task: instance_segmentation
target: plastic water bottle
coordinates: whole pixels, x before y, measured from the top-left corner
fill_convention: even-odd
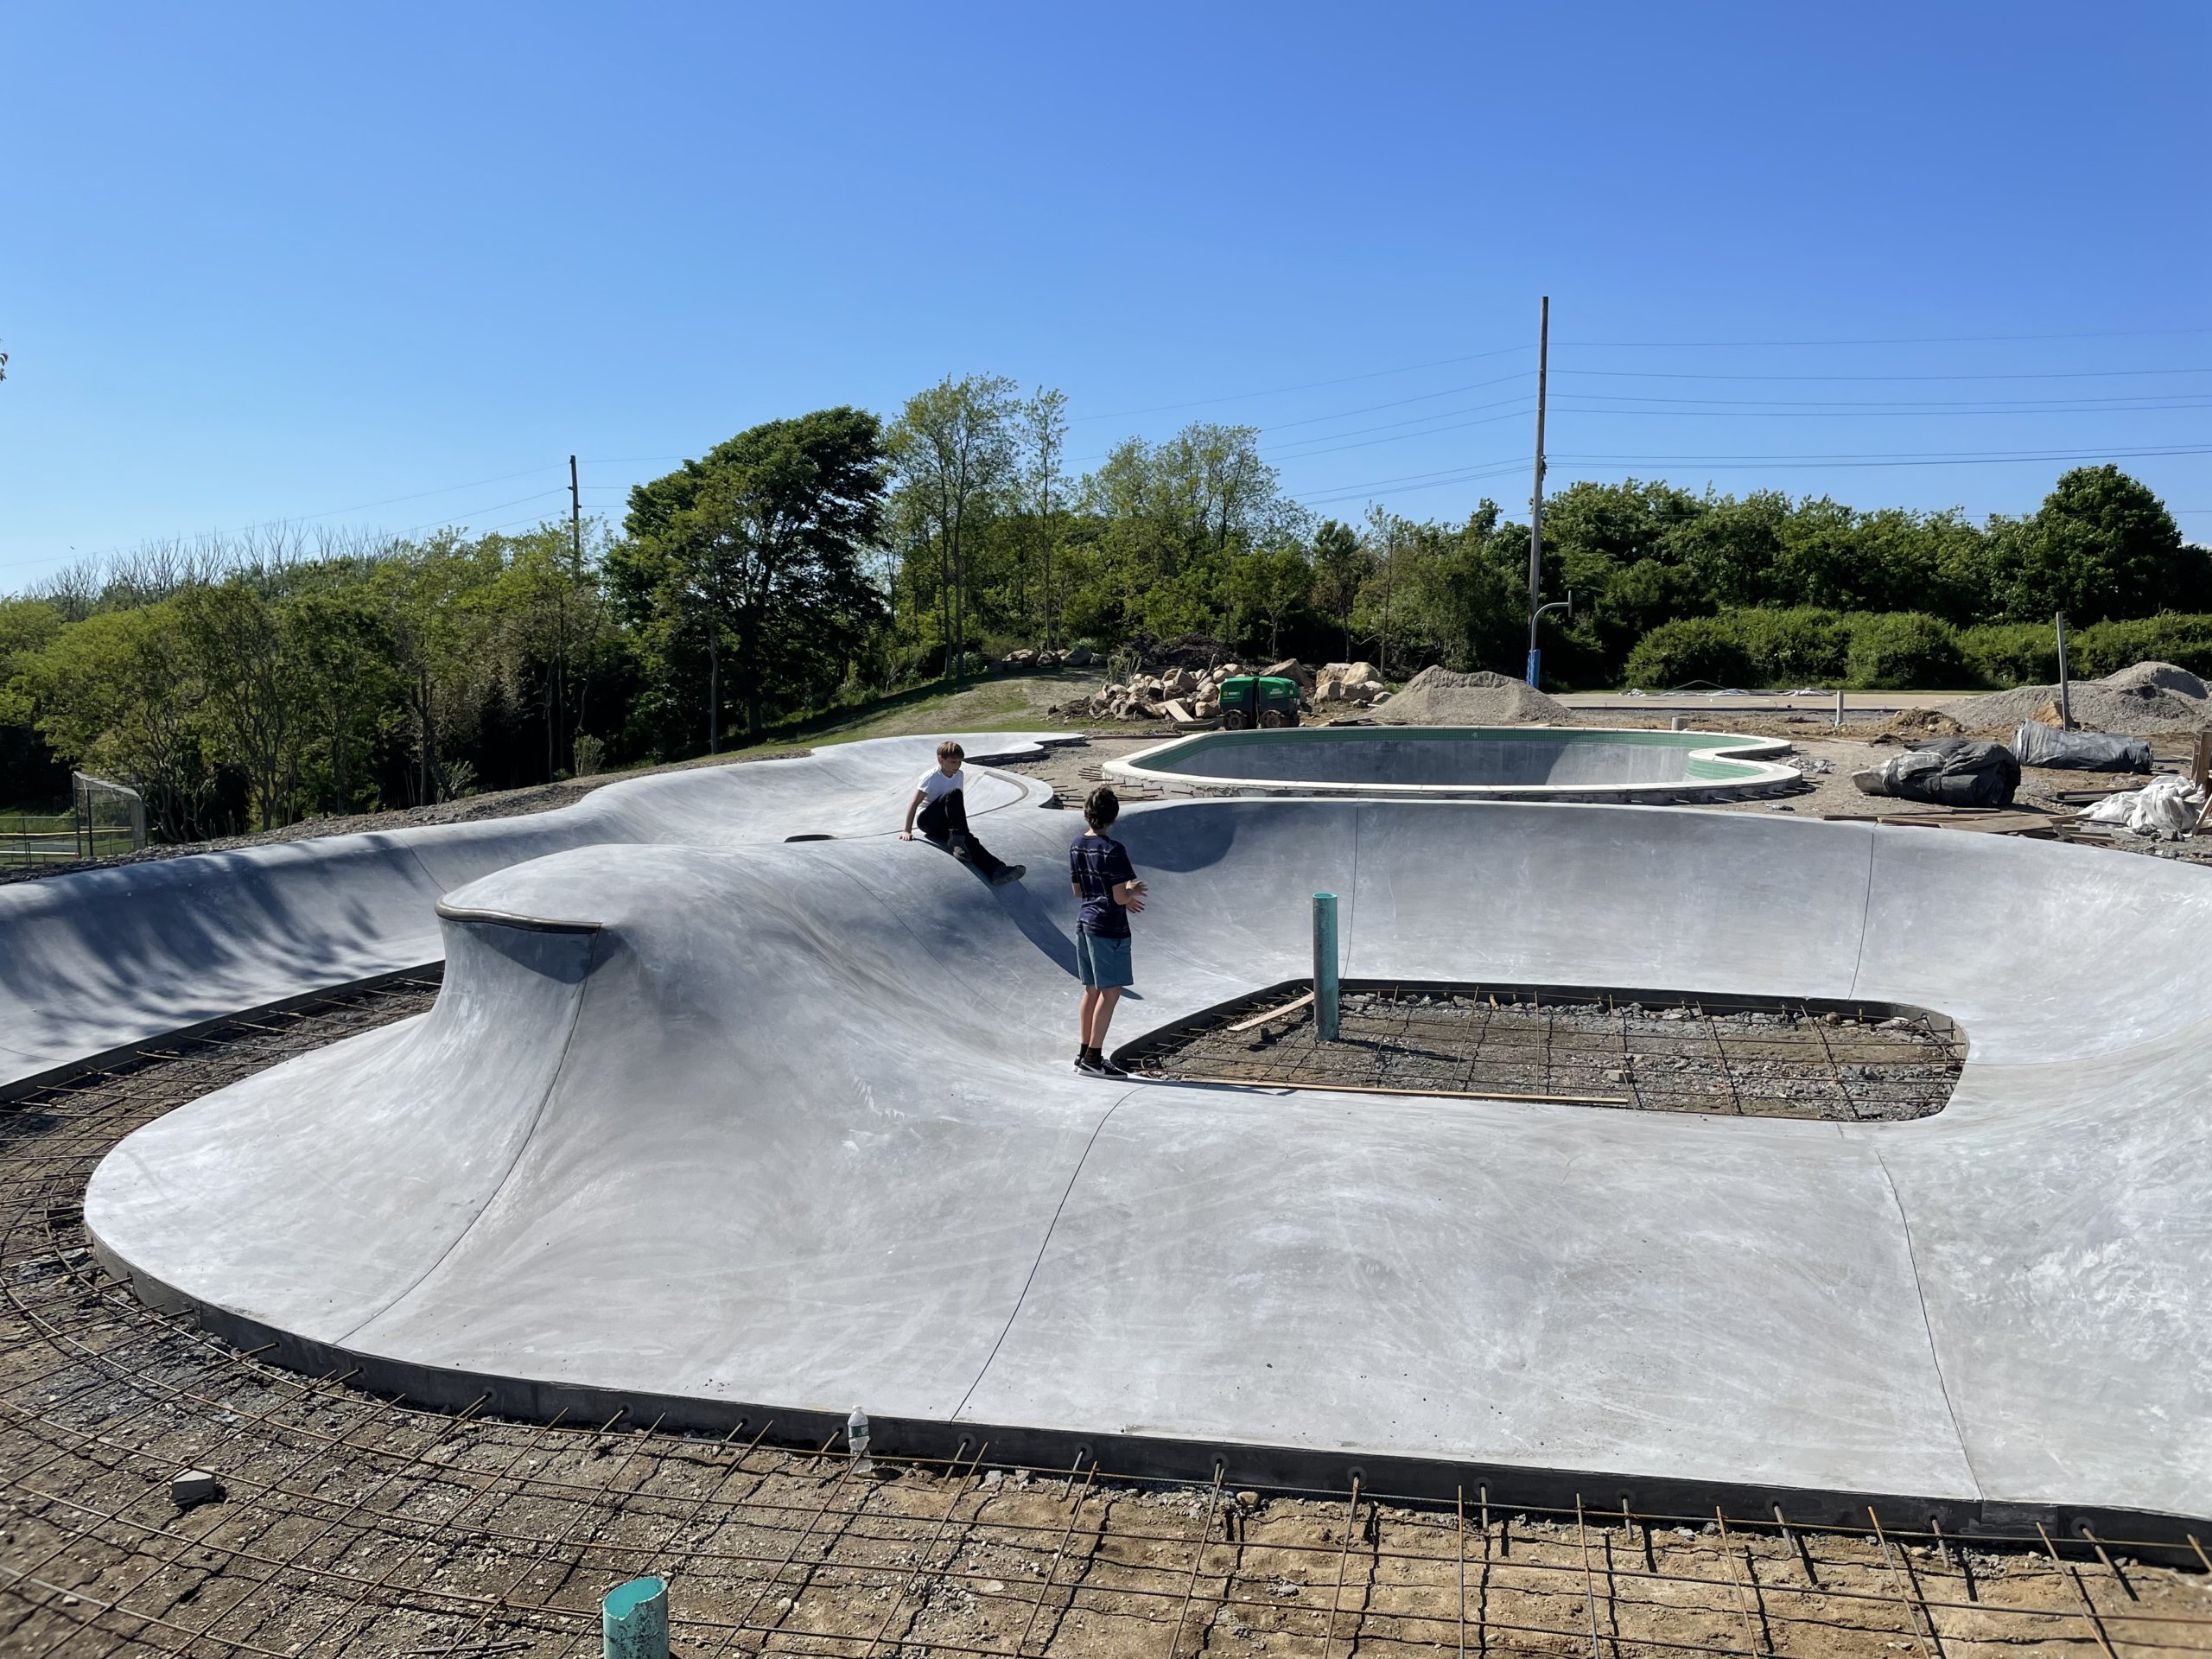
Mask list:
[[[850,1414],[847,1424],[849,1444],[849,1472],[858,1477],[874,1473],[874,1465],[868,1454],[871,1437],[869,1421],[862,1409],[857,1407]]]

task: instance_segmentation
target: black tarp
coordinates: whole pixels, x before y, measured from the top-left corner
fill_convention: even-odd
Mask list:
[[[2152,770],[2152,754],[2147,740],[2118,734],[2068,730],[2031,721],[2019,726],[2013,745],[2018,761],[2024,766],[2104,772],[2147,773]]]

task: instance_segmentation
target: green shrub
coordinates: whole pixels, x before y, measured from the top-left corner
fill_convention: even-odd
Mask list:
[[[1664,623],[1645,633],[1630,654],[1624,672],[1629,684],[1662,690],[1703,681],[1723,686],[1743,686],[1754,679],[1751,662],[1731,618],[1690,618]]]
[[[1957,633],[1947,622],[1929,614],[1906,612],[1857,613],[1844,620],[1851,635],[1846,668],[1849,683],[1856,688],[1878,690],[1955,686],[1964,682],[1966,672]]]
[[[2069,672],[2080,677],[2101,677],[2144,660],[2168,661],[2202,676],[2212,674],[2212,616],[2165,613],[2148,618],[2101,622],[2069,635]],[[2056,678],[2055,630],[2044,629],[2045,636],[2053,639],[2051,680]]]
[[[1846,671],[1851,634],[1844,618],[1834,612],[1810,607],[1780,609],[1747,609],[1725,613],[1723,618],[1743,648],[1755,683],[1770,686],[1835,683]]]
[[[2057,677],[2056,635],[2052,626],[2032,624],[2000,624],[1974,627],[1960,635],[1961,654],[1969,673],[1979,682],[2002,687],[2052,683]]]

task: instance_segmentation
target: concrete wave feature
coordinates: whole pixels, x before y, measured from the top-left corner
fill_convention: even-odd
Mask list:
[[[0,887],[0,1096],[48,1073],[243,1010],[437,961],[444,950],[435,908],[442,894],[518,861],[588,844],[671,842],[712,847],[780,842],[791,834],[880,835],[895,830],[911,784],[931,763],[936,737],[868,741],[794,758],[661,773],[606,785],[567,809],[519,817],[295,842],[238,851],[165,859]],[[976,761],[969,810],[980,814],[1050,799],[1051,790],[1030,778],[982,770],[984,760],[1035,755],[1049,734],[998,734],[966,740]]]
[[[1605,1504],[1626,1489],[1902,1497],[1949,1516],[2212,1513],[2212,1116],[2206,1074],[2212,885],[2196,870],[2047,844],[1745,815],[1601,806],[1211,799],[1132,808],[1121,831],[1151,889],[1117,1039],[1304,970],[1311,892],[1339,894],[1347,975],[1881,1000],[1941,1010],[1964,1028],[1970,1055],[1949,1108],[1917,1122],[1839,1124],[1096,1081],[1077,1076],[1067,813],[995,812],[988,839],[1032,876],[995,891],[930,847],[893,841],[576,846],[492,873],[443,897],[447,984],[435,1012],[254,1077],[137,1130],[97,1171],[86,1210],[104,1259],[158,1297],[318,1367],[337,1356],[411,1397],[530,1410],[615,1399],[674,1421],[831,1423],[856,1404],[914,1445],[969,1427],[996,1445],[1259,1448],[1332,1467],[1552,1471]]]

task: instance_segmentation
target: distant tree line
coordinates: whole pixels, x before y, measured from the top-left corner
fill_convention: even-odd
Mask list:
[[[549,524],[523,534],[307,537],[296,532],[143,549],[0,601],[0,806],[59,798],[73,766],[138,785],[164,837],[181,840],[524,785],[763,740],[800,716],[979,673],[1010,647],[1206,640],[1242,658],[1370,657],[1392,678],[1433,663],[1517,671],[1525,640],[1527,530],[1486,500],[1462,522],[1414,521],[1376,507],[1357,524],[1319,518],[1285,495],[1252,428],[1196,423],[1165,441],[1125,440],[1084,474],[1071,471],[1062,394],[984,376],[946,380],[912,397],[893,420],[842,407],[758,425],[633,490],[621,525]],[[1984,521],[1759,493],[1741,499],[1644,482],[1573,485],[1546,503],[1545,592],[1575,595],[1573,615],[1546,620],[1545,665],[1564,684],[2007,683],[2046,677],[2050,614],[2067,612],[2088,651],[2164,656],[2212,671],[2212,565],[2146,488],[2110,466],[2069,472],[2034,514]]]

